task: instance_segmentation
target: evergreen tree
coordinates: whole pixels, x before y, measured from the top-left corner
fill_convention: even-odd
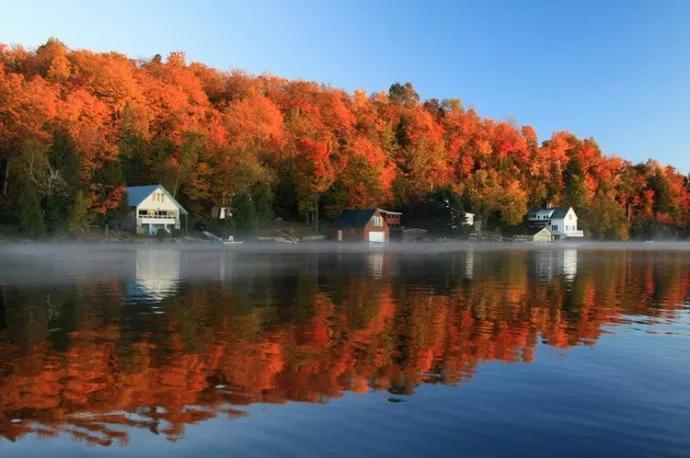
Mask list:
[[[569,162],[565,172],[565,195],[564,197],[566,205],[574,207],[577,209],[585,208],[588,204],[588,191],[584,179],[584,173],[582,165],[579,159],[573,157]]]
[[[269,183],[263,182],[259,182],[252,187],[252,199],[257,221],[258,227],[264,227],[270,224],[273,220],[273,212],[272,208],[273,204],[273,195]]]
[[[232,213],[233,223],[238,235],[247,237],[255,234],[258,227],[258,223],[257,214],[251,194],[247,192],[244,192],[234,197],[233,202],[233,206]]]
[[[669,189],[668,182],[659,169],[654,174],[649,177],[646,184],[648,188],[653,190],[655,198],[653,208],[655,213],[671,213],[675,210]]]
[[[88,230],[89,222],[89,211],[90,203],[88,198],[80,191],[75,194],[75,199],[69,219],[68,226],[71,233],[76,234],[84,234]]]
[[[466,234],[468,230],[464,223],[465,219],[465,214],[464,207],[461,196],[449,186],[439,186],[429,193],[418,203],[409,208],[409,219],[415,223],[437,234],[452,237]]]
[[[80,162],[73,139],[65,129],[58,129],[54,132],[52,142],[47,154],[50,167],[58,172],[60,179],[59,184],[44,200],[44,213],[47,230],[52,233],[59,232],[65,229],[75,201],[76,194],[81,187],[80,172]]]
[[[41,209],[40,201],[35,189],[27,184],[24,184],[21,188],[18,202],[20,210],[19,226],[20,230],[33,237],[40,237],[45,235],[46,230],[43,213]]]

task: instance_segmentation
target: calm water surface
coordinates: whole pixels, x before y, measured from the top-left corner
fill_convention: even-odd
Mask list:
[[[156,456],[373,457],[459,456],[690,457],[690,245],[655,245],[608,249],[595,245],[553,245],[548,247],[463,245],[450,252],[429,249],[315,253],[222,250],[208,247],[17,246],[0,248],[0,457]]]

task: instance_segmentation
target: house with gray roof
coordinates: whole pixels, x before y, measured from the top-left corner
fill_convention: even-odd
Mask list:
[[[127,187],[128,206],[131,210],[130,217],[133,227],[139,234],[157,235],[159,230],[171,231],[175,229],[181,229],[181,216],[185,216],[185,227],[187,222],[188,213],[164,187],[159,185],[131,186]]]
[[[527,218],[530,228],[548,228],[551,233],[554,240],[561,240],[567,238],[581,238],[585,235],[582,230],[578,230],[578,217],[572,207],[556,207],[546,206],[548,207],[534,209],[529,212]]]
[[[354,241],[385,242],[389,241],[390,235],[390,229],[387,219],[387,211],[381,209],[376,208],[372,209],[345,209],[333,225],[331,235],[332,239],[339,241]]]

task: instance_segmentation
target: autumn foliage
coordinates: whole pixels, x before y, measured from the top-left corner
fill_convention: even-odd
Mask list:
[[[507,226],[520,223],[529,208],[547,203],[571,205],[577,208],[588,235],[601,238],[625,238],[637,234],[649,234],[661,228],[669,232],[688,231],[690,203],[688,177],[654,161],[636,165],[617,157],[603,155],[595,141],[558,131],[541,144],[533,127],[485,119],[456,100],[421,100],[411,84],[393,84],[388,92],[352,94],[313,82],[292,81],[270,75],[252,76],[239,71],[221,72],[196,62],[188,64],[183,53],[172,53],[165,59],[136,60],[120,54],[69,49],[54,39],[34,51],[0,45],[0,178],[3,196],[1,207],[4,217],[20,219],[22,208],[40,208],[48,230],[55,230],[74,213],[77,191],[86,197],[96,223],[105,223],[121,209],[125,184],[163,183],[196,217],[206,217],[212,205],[232,204],[233,198],[256,189],[257,183],[268,185],[273,212],[287,218],[309,215],[318,205],[326,217],[334,217],[343,207],[381,205],[407,210],[439,187],[450,187],[463,200],[465,209],[483,216],[487,224]]]

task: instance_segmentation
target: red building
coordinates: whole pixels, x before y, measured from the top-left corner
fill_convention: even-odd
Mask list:
[[[390,227],[387,221],[388,213],[394,213],[379,209],[345,209],[332,227],[331,238],[338,241],[353,241],[386,242],[390,240]],[[399,214],[397,214],[397,224],[399,225]],[[395,218],[391,220],[395,223]]]

